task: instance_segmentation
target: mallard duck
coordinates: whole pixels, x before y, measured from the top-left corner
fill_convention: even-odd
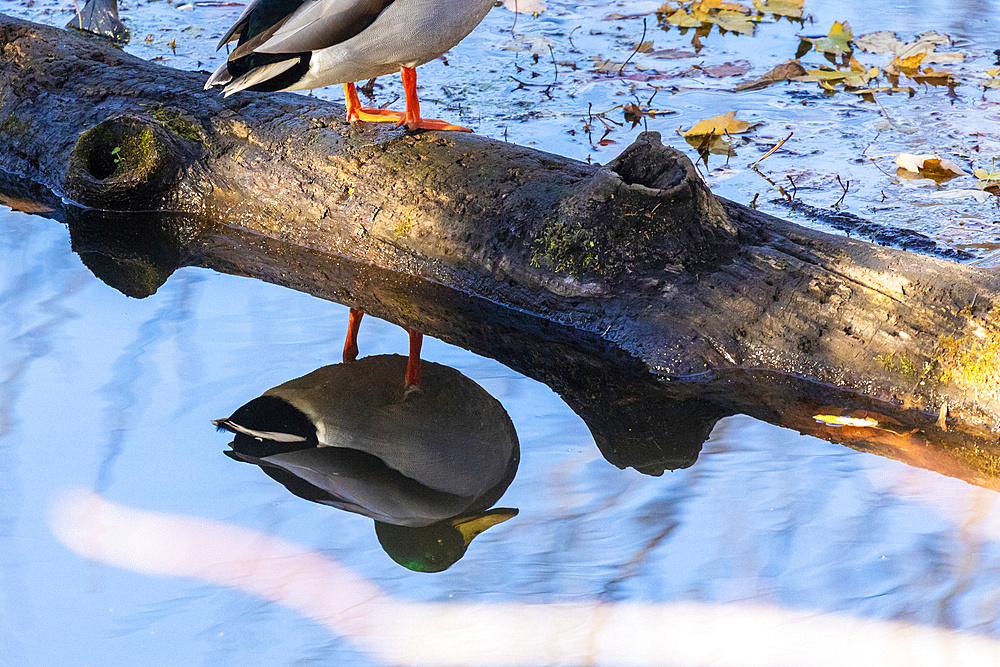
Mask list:
[[[238,39],[236,48],[208,80],[205,87],[222,86],[227,96],[244,89],[260,91],[285,91],[309,89],[342,83],[345,89],[348,120],[397,123],[411,129],[471,130],[439,120],[421,118],[416,89],[416,67],[438,57],[456,45],[477,26],[494,5],[494,0],[253,0],[235,23],[222,37],[218,47]],[[406,113],[363,107],[360,103],[354,82],[388,74],[401,71],[406,101]]]
[[[88,0],[81,11],[65,26],[68,28],[82,30],[111,40],[120,44],[128,43],[130,36],[130,30],[120,21],[117,4],[117,0]]]
[[[433,572],[447,568],[464,554],[473,538],[486,529],[515,515],[518,510],[491,508],[512,482],[519,460],[519,446],[514,427],[502,405],[477,384],[454,369],[425,361],[420,392],[409,392],[397,379],[409,362],[400,355],[381,355],[329,366],[273,388],[235,411],[231,417],[214,421],[217,427],[236,434],[227,455],[237,460],[255,464],[297,496],[373,518],[380,545],[398,563],[416,571]]]

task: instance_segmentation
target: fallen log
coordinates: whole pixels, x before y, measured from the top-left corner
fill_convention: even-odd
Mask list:
[[[414,135],[386,127],[347,125],[340,106],[288,94],[241,94],[228,99],[201,90],[206,74],[171,70],[48,27],[0,17],[0,167],[84,208],[70,207],[99,247],[120,245],[146,223],[157,229],[155,249],[90,250],[92,260],[107,256],[127,290],[148,293],[177,266],[191,263],[262,278],[347,304],[491,356],[554,387],[587,421],[608,460],[652,472],[690,462],[691,454],[720,416],[742,412],[857,447],[903,458],[989,486],[996,485],[998,443],[993,429],[1000,414],[1000,315],[996,278],[974,268],[804,229],[711,195],[685,157],[647,133],[608,166],[591,165],[476,136],[433,133]],[[846,426],[831,426],[812,417],[835,410],[876,415]],[[126,216],[96,213],[93,209],[133,212]]]

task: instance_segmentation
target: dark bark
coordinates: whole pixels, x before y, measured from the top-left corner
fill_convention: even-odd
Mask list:
[[[67,207],[78,248],[93,269],[135,294],[152,291],[177,265],[196,264],[277,282],[346,304],[486,354],[551,385],[584,417],[609,461],[653,471],[689,462],[713,423],[722,415],[742,412],[846,444],[916,461],[986,485],[994,485],[997,444],[991,429],[1000,415],[1000,321],[994,310],[998,284],[991,274],[958,264],[814,232],[712,196],[686,158],[647,133],[608,166],[591,165],[476,136],[434,133],[412,135],[387,127],[346,125],[342,107],[289,94],[242,94],[226,99],[200,89],[207,74],[173,71],[48,27],[0,17],[0,167],[84,206],[123,211],[170,211],[167,217],[98,215]],[[837,410],[865,410],[881,415],[875,428],[823,426],[811,416]],[[950,414],[947,431],[935,425],[944,404]]]

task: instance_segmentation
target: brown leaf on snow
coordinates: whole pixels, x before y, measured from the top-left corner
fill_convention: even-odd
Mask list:
[[[798,77],[805,76],[807,72],[798,60],[790,60],[777,66],[759,78],[755,80],[742,83],[735,87],[734,91],[755,90],[760,89],[781,81],[786,81]]]
[[[698,54],[693,51],[672,48],[670,49],[660,49],[652,51],[648,54],[648,56],[666,59],[683,59],[697,57]]]
[[[749,61],[745,60],[738,60],[733,62],[728,62],[721,64],[707,67],[699,66],[694,66],[708,76],[714,78],[721,78],[733,76],[740,76],[750,71],[751,66]]]

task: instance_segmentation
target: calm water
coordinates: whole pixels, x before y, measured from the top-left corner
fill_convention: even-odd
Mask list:
[[[520,471],[499,503],[521,513],[478,537],[462,560],[442,574],[418,574],[399,567],[380,549],[370,519],[299,500],[260,471],[222,455],[231,438],[210,424],[268,388],[339,360],[348,309],[263,282],[182,268],[151,298],[129,299],[97,280],[72,251],[65,225],[0,208],[0,665],[105,665],[550,664],[610,664],[623,648],[601,632],[633,645],[650,642],[658,663],[683,665],[1000,664],[1000,509],[996,492],[737,416],[720,421],[694,466],[655,478],[616,468],[602,459],[585,424],[548,388],[485,357],[427,338],[423,358],[456,368],[503,403],[522,443]],[[769,28],[817,34],[835,19],[849,19],[858,34],[888,27],[913,34],[932,28],[951,33],[982,60],[998,24],[985,3],[894,3],[883,15],[866,3],[811,3],[816,25]],[[164,57],[174,65],[205,69],[210,40],[240,9],[139,2],[122,12],[138,36],[129,50]],[[526,34],[566,35],[577,24],[576,44],[626,56],[642,28],[637,18],[623,32],[598,21],[608,13],[650,3],[552,5],[540,19],[519,18]],[[616,128],[617,147],[601,147],[566,133],[580,126],[564,97],[534,124],[509,124],[509,139],[581,158],[610,159],[630,137]],[[361,354],[406,353],[407,333],[391,324],[366,317],[360,336]],[[668,100],[683,113],[657,122],[664,133],[715,113],[721,92],[708,90]],[[932,234],[946,227],[938,213],[990,221],[991,209],[957,205],[918,214],[906,203],[903,217]],[[498,137],[513,103],[548,105],[536,95],[486,107],[480,129]],[[511,16],[497,10],[469,44],[498,44]],[[757,184],[719,171],[714,176],[730,197],[749,199]],[[26,7],[2,0],[0,9],[65,23],[64,8],[45,16],[46,2]],[[536,612],[555,619],[566,604],[580,627],[517,622]],[[747,98],[747,111],[789,108],[786,93]],[[489,622],[516,660],[465,625]],[[578,96],[605,105],[620,92],[580,84]],[[743,44],[729,34],[712,57],[748,57]],[[972,118],[976,104],[963,107],[931,96],[923,102]],[[439,62],[428,66],[428,86],[445,86],[450,72]],[[691,38],[658,31],[656,47],[680,47]],[[491,95],[484,77],[467,91],[468,104]],[[985,98],[977,123],[997,123],[995,102]],[[178,56],[167,50],[154,20],[177,36]],[[119,516],[79,490],[140,513]],[[452,67],[472,57],[462,46],[449,56]],[[294,554],[311,552],[324,560],[300,565]],[[372,609],[372,584],[390,597]],[[145,512],[165,513],[177,520],[167,526]],[[850,140],[860,142],[874,125],[862,125]],[[364,579],[356,582],[334,566],[345,566]],[[185,553],[205,568],[184,565]],[[225,527],[255,531],[249,538]],[[641,603],[637,617],[621,616]]]
[[[131,300],[95,279],[70,249],[66,228],[50,220],[7,211],[0,218],[0,292],[4,304],[0,457],[2,662],[9,665],[107,664],[368,664],[367,658],[331,628],[252,594],[191,578],[144,574],[147,557],[131,555],[114,528],[95,533],[97,540],[125,552],[124,568],[86,560],[55,537],[49,515],[71,489],[88,489],[127,507],[224,522],[281,538],[348,566],[400,600],[456,603],[698,603],[703,612],[753,625],[761,607],[792,615],[765,629],[779,633],[826,614],[909,623],[999,639],[1000,510],[995,492],[740,417],[720,421],[695,466],[656,478],[616,469],[600,456],[585,425],[547,387],[464,350],[427,339],[423,357],[458,369],[503,403],[516,427],[522,447],[521,469],[500,504],[519,508],[520,515],[478,537],[462,560],[441,575],[415,574],[396,565],[380,550],[369,519],[296,499],[252,466],[236,463],[221,453],[231,438],[215,432],[209,419],[225,415],[263,390],[337,360],[347,321],[346,308],[271,285],[191,268],[179,270],[154,296]],[[404,330],[368,317],[361,331],[362,354],[402,352],[407,343]],[[726,664],[806,664],[758,656],[752,640],[736,636]],[[664,664],[713,664],[719,639],[707,624],[694,659],[676,661],[665,643]],[[842,654],[813,654],[819,664],[841,664]],[[152,528],[141,539],[156,546],[163,534]],[[494,664],[490,655],[464,664]],[[281,558],[261,565],[281,571]],[[333,584],[328,596],[335,601],[342,590]]]

